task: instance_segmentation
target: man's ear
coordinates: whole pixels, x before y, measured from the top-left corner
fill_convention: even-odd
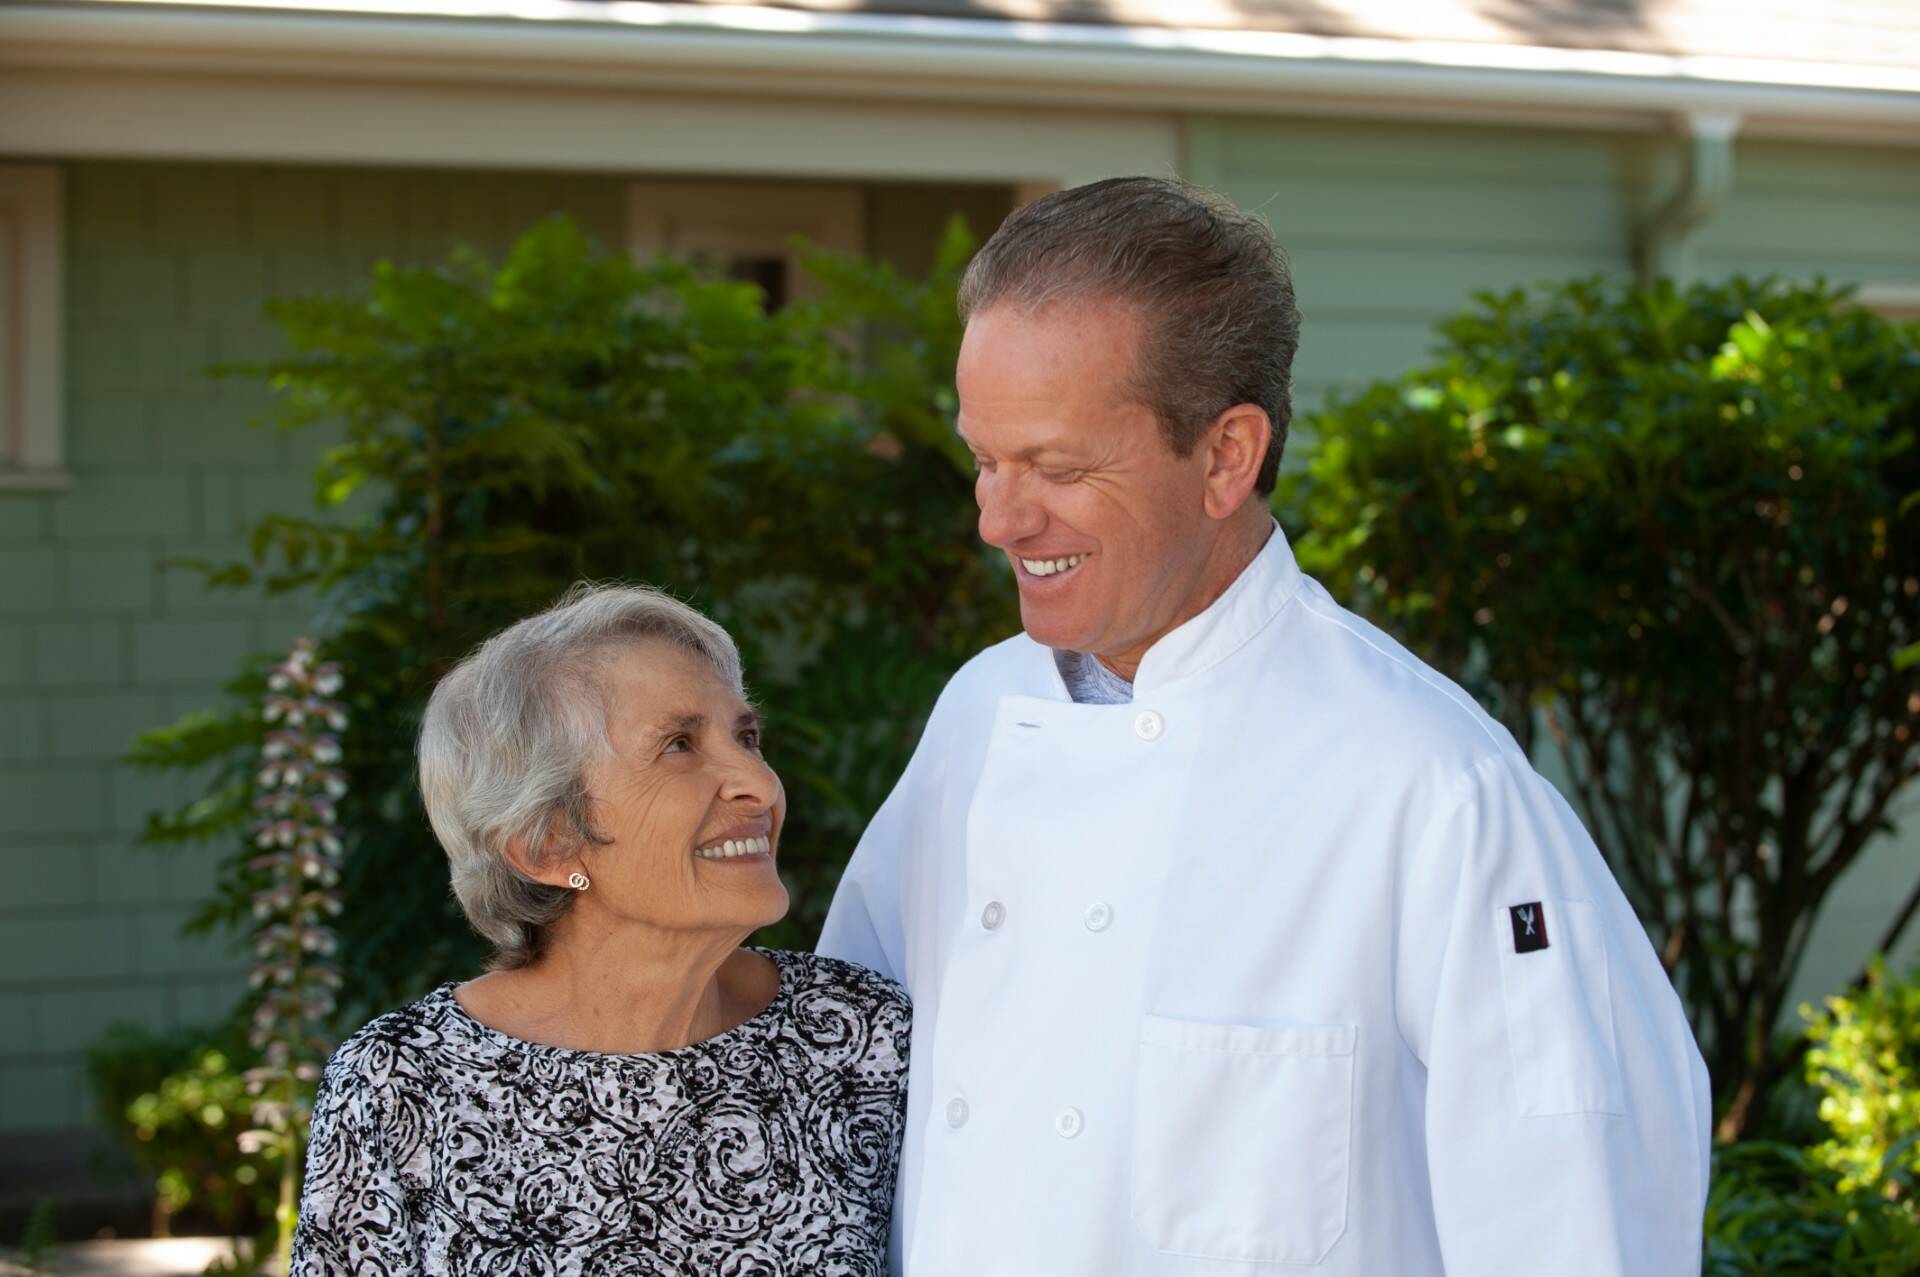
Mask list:
[[[1210,517],[1222,521],[1237,512],[1252,495],[1272,437],[1272,426],[1266,410],[1251,404],[1238,404],[1225,410],[1217,417],[1203,437],[1201,445],[1206,454],[1204,509]]]

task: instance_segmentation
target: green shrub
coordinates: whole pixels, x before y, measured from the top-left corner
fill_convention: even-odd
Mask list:
[[[1714,1152],[1714,1174],[1704,1221],[1703,1277],[1908,1277],[1920,1269],[1920,1221],[1909,1207],[1893,1202],[1877,1192],[1842,1187],[1836,1174],[1808,1152],[1787,1145],[1751,1141],[1721,1146]]]
[[[269,307],[293,353],[263,368],[233,370],[272,386],[282,429],[328,422],[346,431],[315,472],[318,516],[266,518],[254,529],[249,563],[202,566],[216,585],[312,599],[314,632],[349,681],[342,914],[337,921],[349,1018],[394,1005],[439,981],[476,974],[484,954],[449,897],[445,862],[419,808],[411,757],[420,714],[436,678],[487,635],[549,604],[578,578],[646,580],[687,597],[733,631],[768,719],[768,754],[790,795],[780,866],[795,896],[792,916],[762,940],[809,946],[853,842],[905,762],[939,686],[965,656],[1016,628],[1012,596],[973,533],[972,475],[951,435],[951,369],[959,332],[951,298],[971,241],[956,228],[931,279],[913,282],[858,259],[816,257],[825,300],[769,314],[753,286],[710,279],[671,261],[639,266],[554,220],[526,234],[498,267],[464,250],[439,267],[381,267],[358,295],[284,300]],[[151,842],[215,839],[232,847],[218,893],[197,925],[245,927],[255,879],[242,838],[260,732],[261,664],[238,675],[229,704],[143,736],[133,760],[210,776],[202,798],[149,822]]]
[[[1812,1150],[1815,1157],[1839,1175],[1840,1188],[1881,1190],[1897,1197],[1920,1170],[1920,979],[1888,980],[1882,960],[1874,960],[1864,988],[1827,999],[1825,1012],[1815,1017],[1808,1007],[1801,1010],[1812,1020],[1806,1066],[1808,1079],[1823,1090],[1818,1112],[1833,1135]]]
[[[242,1156],[236,1137],[251,1124],[244,1072],[256,1062],[240,1031],[161,1033],[119,1025],[89,1052],[89,1072],[101,1120],[119,1138],[151,1181],[155,1197],[154,1234],[167,1236],[179,1216],[222,1233],[249,1230],[270,1217],[280,1166],[271,1156]]]
[[[56,1224],[56,1205],[51,1199],[43,1199],[35,1203],[18,1241],[16,1257],[19,1267],[29,1273],[44,1273],[52,1271],[54,1262],[53,1249],[58,1240]]]
[[[1687,1005],[1725,1111],[1721,1134],[1737,1137],[1759,1118],[1771,1083],[1790,1069],[1772,1038],[1818,912],[1837,880],[1888,822],[1889,805],[1920,759],[1920,665],[1899,658],[1920,639],[1920,449],[1920,331],[1849,306],[1839,290],[1747,281],[1640,289],[1591,280],[1478,299],[1477,310],[1443,325],[1436,363],[1337,402],[1311,420],[1309,464],[1286,480],[1275,506],[1298,527],[1303,565],[1440,668],[1456,675],[1530,746],[1541,723],[1559,746],[1571,798],[1649,930]]]

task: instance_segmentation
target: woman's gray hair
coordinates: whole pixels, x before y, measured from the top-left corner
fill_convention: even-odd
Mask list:
[[[582,583],[573,587],[556,605],[491,637],[441,679],[428,702],[418,740],[419,783],[427,815],[450,863],[452,889],[472,927],[496,947],[495,969],[526,966],[539,956],[549,927],[571,906],[576,892],[534,881],[516,868],[505,853],[516,844],[537,864],[566,858],[588,845],[608,841],[594,830],[586,778],[588,763],[608,745],[609,702],[604,685],[605,658],[624,646],[649,639],[671,642],[704,658],[727,684],[743,692],[740,654],[724,628],[655,587]]]

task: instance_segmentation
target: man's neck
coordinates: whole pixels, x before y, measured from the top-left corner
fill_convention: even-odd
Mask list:
[[[1256,509],[1235,514],[1230,529],[1224,532],[1216,543],[1192,593],[1173,619],[1145,640],[1118,654],[1092,653],[1104,667],[1128,683],[1132,683],[1145,656],[1159,640],[1207,610],[1238,580],[1266,545],[1276,527],[1264,501],[1250,500]]]

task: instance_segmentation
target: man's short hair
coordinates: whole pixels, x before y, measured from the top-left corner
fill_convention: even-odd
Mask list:
[[[1013,302],[1031,311],[1059,300],[1117,300],[1134,305],[1143,322],[1139,372],[1132,392],[1155,413],[1166,440],[1177,456],[1189,455],[1208,426],[1227,408],[1246,402],[1264,409],[1272,424],[1272,437],[1255,486],[1263,497],[1272,491],[1291,420],[1291,365],[1298,344],[1299,318],[1287,259],[1265,224],[1211,191],[1176,180],[1128,176],[1049,194],[1013,212],[975,256],[959,289],[962,321],[997,305]]]

